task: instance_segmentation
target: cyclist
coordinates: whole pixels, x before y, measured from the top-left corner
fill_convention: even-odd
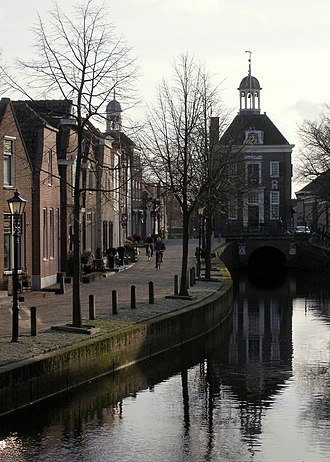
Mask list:
[[[157,263],[159,258],[161,263],[163,260],[163,253],[166,249],[165,245],[161,238],[159,237],[158,237],[155,245],[156,259],[156,264],[155,268],[159,268],[158,267]]]
[[[153,239],[151,235],[152,234],[148,234],[145,243],[146,251],[146,255],[152,257],[153,255]]]

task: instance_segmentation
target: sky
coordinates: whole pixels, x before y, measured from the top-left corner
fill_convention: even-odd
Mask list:
[[[239,108],[239,94],[237,89],[241,80],[248,74],[248,50],[252,52],[252,74],[259,80],[261,87],[261,113],[265,112],[290,143],[295,145],[293,159],[294,168],[299,161],[299,138],[296,126],[306,119],[315,120],[320,112],[324,103],[329,103],[330,73],[330,0],[276,0],[168,0],[105,0],[109,11],[109,21],[116,27],[116,33],[127,41],[140,68],[141,76],[137,84],[137,90],[141,99],[147,103],[155,101],[157,86],[163,77],[167,78],[171,75],[173,62],[184,52],[205,64],[206,69],[220,86],[220,93],[223,104],[232,111],[233,119]],[[0,47],[6,60],[16,57],[26,59],[33,53],[31,28],[39,13],[43,20],[47,20],[47,13],[52,7],[52,0],[0,0]],[[61,8],[80,0],[57,0]],[[137,112],[128,115],[132,119],[137,118],[141,115]],[[302,186],[294,182],[293,192]],[[99,0],[93,0],[97,5],[101,4]]]

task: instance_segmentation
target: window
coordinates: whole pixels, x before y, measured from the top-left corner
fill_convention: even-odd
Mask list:
[[[43,259],[48,259],[48,233],[47,210],[45,207],[43,210]]]
[[[12,252],[12,245],[11,224],[11,215],[9,214],[4,214],[4,270],[9,272],[12,268],[11,256]]]
[[[53,181],[53,176],[52,165],[53,157],[52,150],[50,149],[48,149],[47,157],[47,161],[48,165],[47,164],[48,178],[48,185],[51,186]]]
[[[49,237],[50,241],[49,254],[50,258],[54,258],[55,240],[55,227],[54,214],[54,210],[52,207],[49,212],[49,223],[50,235]]]
[[[247,177],[248,183],[249,185],[253,184],[257,184],[257,186],[260,182],[260,164],[258,163],[248,163],[247,166]]]
[[[270,164],[270,176],[273,177],[279,177],[279,161],[271,161]]]
[[[4,185],[7,186],[11,186],[13,185],[13,181],[14,171],[13,165],[14,143],[14,139],[9,139],[5,138],[4,141]]]
[[[252,192],[248,194],[248,204],[251,205],[255,205],[259,204],[259,193],[257,192]]]
[[[277,191],[271,191],[270,194],[270,220],[278,220],[279,218],[279,192]]]
[[[228,217],[231,220],[237,220],[237,200],[234,199],[229,202]]]
[[[86,221],[86,248],[88,249],[92,249],[92,213],[88,212],[87,214]]]
[[[11,214],[5,213],[3,217],[4,219],[3,236],[4,234],[4,271],[12,271],[14,264],[14,238],[12,234],[12,218]],[[20,228],[20,235],[18,241],[18,269],[25,267],[25,214],[21,217]]]
[[[76,159],[74,159],[72,164],[71,175],[72,191],[72,196],[74,196],[75,185],[76,175]]]

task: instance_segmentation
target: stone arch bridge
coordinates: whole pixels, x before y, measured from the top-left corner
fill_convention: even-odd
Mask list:
[[[306,236],[303,237],[290,235],[286,236],[273,236],[240,236],[228,238],[218,252],[219,256],[229,270],[236,270],[250,268],[271,268],[280,267],[319,270],[330,270],[330,249],[311,243]]]

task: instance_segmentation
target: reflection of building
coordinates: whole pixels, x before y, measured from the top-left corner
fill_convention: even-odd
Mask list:
[[[220,145],[233,145],[237,149],[241,149],[241,161],[237,166],[238,175],[244,182],[244,192],[231,197],[227,210],[217,217],[215,225],[216,232],[222,235],[246,232],[264,232],[278,230],[279,224],[287,227],[291,226],[291,178],[292,174],[291,155],[293,148],[265,113],[261,114],[260,103],[261,88],[258,80],[251,73],[251,60],[250,58],[248,75],[242,79],[239,88],[240,107],[238,113],[220,140]]]
[[[242,431],[244,435],[252,439],[261,432],[261,421],[263,408],[268,406],[272,399],[273,395],[277,393],[281,385],[291,376],[292,360],[292,294],[290,293],[292,286],[289,279],[279,288],[270,292],[254,288],[246,276],[241,275],[235,290],[236,294],[233,312],[233,330],[227,351],[223,351],[221,355],[221,382],[231,387],[241,403],[240,408],[240,415]]]

